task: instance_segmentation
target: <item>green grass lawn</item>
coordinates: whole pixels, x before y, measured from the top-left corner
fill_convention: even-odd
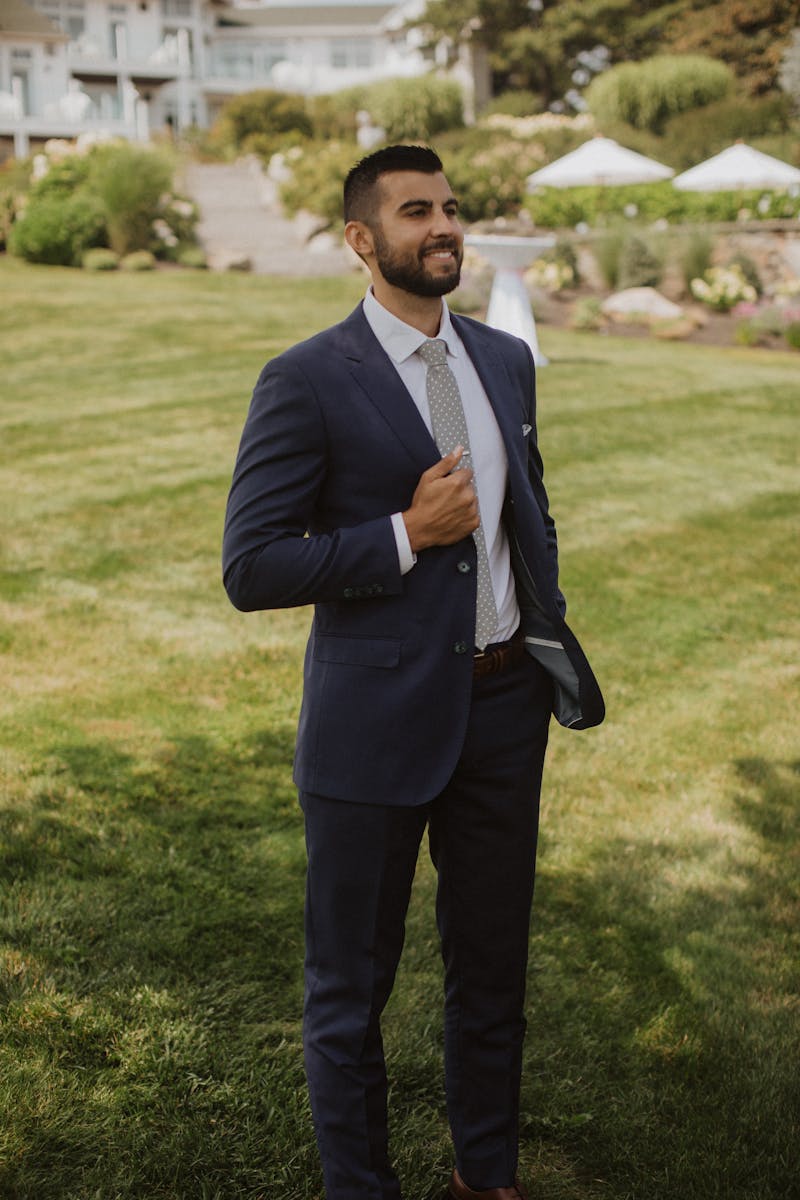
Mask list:
[[[251,388],[266,358],[350,311],[362,280],[291,281],[181,273],[95,275],[2,262],[0,650],[1,654],[0,1195],[4,1200],[312,1200],[322,1193],[303,1082],[300,1025],[304,850],[290,767],[308,611],[239,615],[228,604],[220,583],[219,548],[227,486]],[[604,684],[610,714],[602,729],[578,734],[554,728],[545,782],[542,845],[532,932],[521,1170],[536,1200],[794,1200],[800,1193],[800,748],[798,744],[798,423],[800,356],[539,330],[551,364],[540,376],[540,433],[572,619]],[[396,1156],[408,1200],[439,1200],[451,1164],[440,1071],[440,973],[432,907],[433,871],[421,857],[406,952],[386,1022]]]

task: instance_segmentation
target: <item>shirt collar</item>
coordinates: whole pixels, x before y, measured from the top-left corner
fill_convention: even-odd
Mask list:
[[[429,339],[419,330],[403,321],[387,310],[376,298],[370,285],[364,300],[364,314],[372,330],[384,350],[395,363],[403,362],[412,356]],[[460,340],[452,325],[447,304],[442,298],[442,314],[439,332],[436,337],[446,342],[448,354],[458,356],[461,347]]]

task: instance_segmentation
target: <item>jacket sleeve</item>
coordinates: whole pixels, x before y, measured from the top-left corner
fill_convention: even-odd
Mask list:
[[[256,385],[240,443],[227,506],[223,544],[223,580],[229,598],[237,608],[246,611],[395,594],[403,590],[398,557],[390,514],[344,528],[327,529],[318,507],[330,467],[325,421],[314,388],[299,365],[283,356],[266,365]]]

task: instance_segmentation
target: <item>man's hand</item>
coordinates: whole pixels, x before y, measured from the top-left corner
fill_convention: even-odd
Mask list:
[[[472,470],[467,468],[456,469],[463,455],[463,447],[458,447],[422,474],[412,499],[411,507],[402,513],[412,551],[416,552],[430,546],[453,544],[473,532],[480,523]]]

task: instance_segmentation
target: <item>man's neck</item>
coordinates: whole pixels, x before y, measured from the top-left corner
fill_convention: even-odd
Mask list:
[[[373,282],[373,292],[377,301],[388,311],[402,321],[423,333],[430,338],[435,338],[440,329],[442,313],[442,297],[418,296],[387,284],[384,280]]]

